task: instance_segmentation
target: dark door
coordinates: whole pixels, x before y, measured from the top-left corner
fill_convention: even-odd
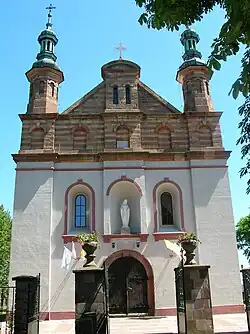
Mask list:
[[[118,314],[141,313],[148,313],[147,285],[147,277],[146,272],[143,266],[140,262],[135,259],[131,257],[124,257],[119,259],[118,259],[112,263],[108,270],[109,292],[109,310],[111,314]]]

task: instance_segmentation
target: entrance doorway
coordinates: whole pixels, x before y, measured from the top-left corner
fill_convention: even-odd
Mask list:
[[[144,267],[141,262],[134,258],[129,256],[119,258],[113,262],[111,264],[108,269],[109,293],[109,310],[110,314],[135,314],[142,313],[147,314],[149,310],[148,303],[148,298],[147,283],[148,279],[146,271]]]

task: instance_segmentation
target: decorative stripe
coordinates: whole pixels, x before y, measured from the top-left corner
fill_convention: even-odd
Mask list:
[[[204,165],[199,166],[179,167],[145,167],[141,166],[121,167],[112,167],[92,168],[60,168],[50,167],[24,168],[18,167],[14,170],[19,171],[39,171],[48,170],[46,171],[52,170],[57,172],[64,171],[73,171],[71,172],[80,171],[93,171],[114,170],[140,170],[142,169],[151,171],[160,170],[182,170],[201,169],[222,168],[228,168],[228,166],[224,165]]]

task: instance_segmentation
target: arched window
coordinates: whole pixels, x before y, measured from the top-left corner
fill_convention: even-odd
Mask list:
[[[167,192],[163,192],[165,193],[162,193],[160,198],[161,208],[161,224],[165,226],[168,225],[172,225],[174,224],[173,217],[173,213],[172,198],[171,194]]]
[[[121,149],[128,148],[129,148],[130,144],[129,131],[127,127],[125,126],[119,126],[116,131],[116,147]]]
[[[40,81],[39,86],[39,95],[44,95],[45,91],[45,82],[44,81]]]
[[[73,150],[77,150],[79,151],[84,150],[86,149],[87,137],[87,131],[83,128],[79,127],[81,128],[76,129],[73,134]]]
[[[119,102],[118,87],[119,86],[114,86],[113,89],[113,104],[118,104]]]
[[[126,95],[126,104],[131,104],[131,89],[129,85],[127,85],[125,89]]]
[[[55,85],[52,81],[50,84],[51,94],[51,96],[54,97],[55,93]]]
[[[43,149],[44,147],[44,130],[40,128],[35,128],[31,133],[31,149]]]
[[[86,212],[87,200],[85,195],[83,194],[78,194],[75,198],[74,216],[75,226],[73,227],[78,228],[86,227]]]
[[[190,50],[192,47],[191,40],[188,40],[188,45]]]
[[[172,145],[171,140],[171,134],[170,130],[166,127],[163,127],[158,130],[158,148],[166,150],[171,149]]]
[[[47,44],[47,51],[50,51],[50,41],[48,41]]]

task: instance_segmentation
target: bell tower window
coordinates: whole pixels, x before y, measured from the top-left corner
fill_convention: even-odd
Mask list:
[[[119,102],[118,90],[118,86],[114,86],[113,89],[113,104],[118,104]]]
[[[129,85],[127,85],[125,89],[126,91],[126,104],[131,104],[131,89]]]

